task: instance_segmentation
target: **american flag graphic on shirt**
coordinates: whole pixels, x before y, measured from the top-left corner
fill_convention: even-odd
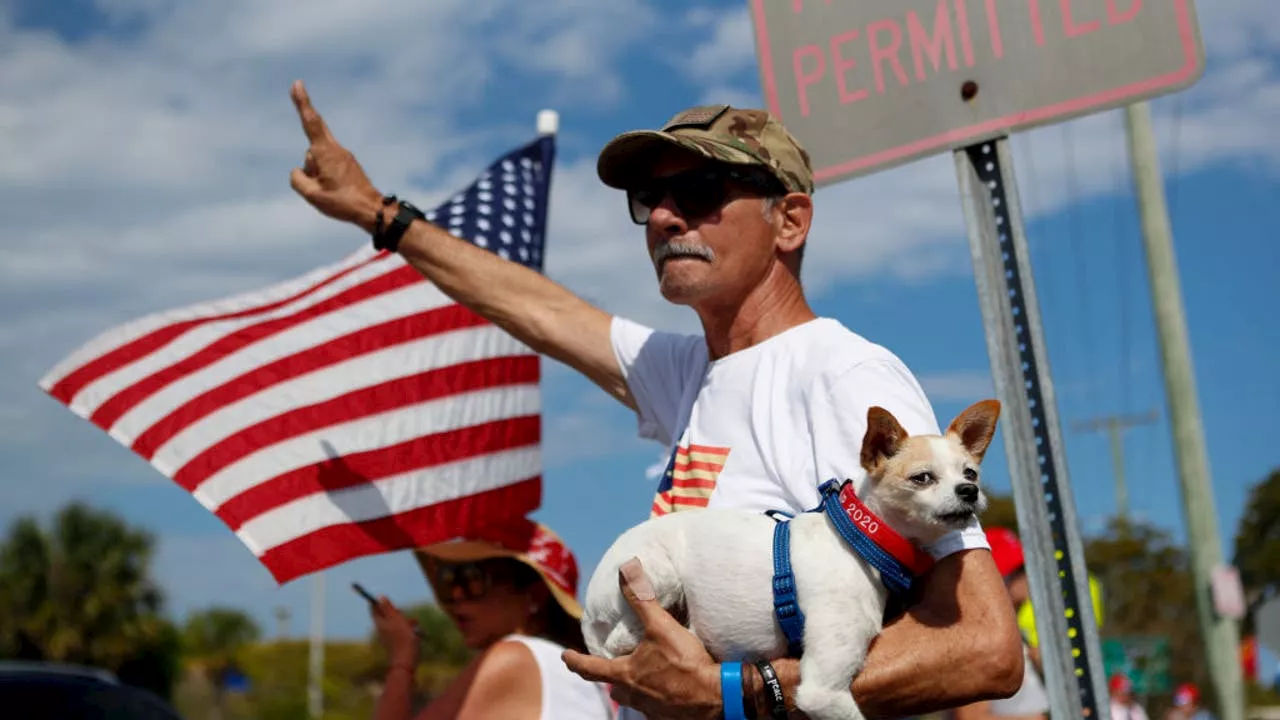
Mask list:
[[[149,316],[109,330],[72,353],[40,380],[40,388],[151,464],[225,523],[280,583],[358,557],[443,541],[536,509],[541,501],[541,406],[539,358],[529,347],[446,295],[397,254],[374,250],[366,240],[362,248],[339,262],[264,289]],[[554,136],[545,135],[497,159],[469,185],[426,214],[429,221],[478,246],[541,272]]]
[[[719,476],[727,460],[731,448],[691,444],[678,446],[673,452],[664,473],[652,506],[651,515],[655,517],[678,511],[707,507]]]

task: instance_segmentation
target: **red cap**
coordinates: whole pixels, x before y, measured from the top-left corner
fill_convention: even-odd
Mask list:
[[[1191,683],[1186,683],[1178,686],[1174,694],[1173,701],[1176,706],[1184,706],[1192,704],[1198,704],[1199,700],[1199,693],[1197,687]]]
[[[1016,533],[1006,528],[994,527],[986,529],[986,537],[990,545],[994,560],[1002,577],[1006,577],[1024,566],[1024,556],[1022,546]]]
[[[1129,678],[1125,675],[1121,673],[1116,673],[1109,678],[1109,692],[1113,695],[1132,692],[1132,684]]]

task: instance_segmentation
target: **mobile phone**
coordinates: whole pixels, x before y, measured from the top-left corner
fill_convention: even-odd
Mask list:
[[[378,602],[376,598],[357,582],[352,582],[352,589],[366,599],[372,608],[376,608]],[[426,638],[425,633],[420,627],[414,625],[414,634],[420,639]]]
[[[376,606],[378,602],[376,598],[371,594],[357,582],[352,582],[353,589],[365,599],[366,599],[371,606]]]

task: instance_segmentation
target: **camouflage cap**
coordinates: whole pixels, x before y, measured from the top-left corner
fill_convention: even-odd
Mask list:
[[[714,161],[733,164],[761,166],[775,176],[788,191],[812,194],[814,186],[809,154],[778,120],[763,110],[734,108],[728,105],[713,105],[690,108],[675,115],[659,131],[643,130],[622,133],[609,142],[600,153],[597,165],[598,175],[605,184],[622,190],[648,176],[655,153],[663,147],[678,147]]]

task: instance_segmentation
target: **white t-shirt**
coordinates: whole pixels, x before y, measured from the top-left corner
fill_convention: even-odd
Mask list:
[[[709,363],[704,337],[661,332],[615,316],[610,330],[614,352],[638,408],[639,435],[671,446],[675,459],[654,500],[653,514],[704,507],[733,507],[758,512],[777,510],[798,513],[816,508],[820,501],[819,486],[828,479],[861,479],[860,453],[868,408],[875,404],[889,410],[910,435],[940,433],[932,408],[915,378],[895,355],[828,318],[813,319],[753,346]],[[936,558],[969,548],[990,548],[976,518],[966,529],[951,532],[927,550]]]
[[[616,714],[607,690],[602,684],[588,681],[569,670],[561,657],[565,647],[545,639],[512,633],[504,639],[521,642],[531,651],[539,667],[541,686],[541,720],[613,720]]]
[[[1017,693],[1008,698],[991,700],[990,705],[991,714],[999,716],[1024,716],[1049,713],[1049,701],[1046,688],[1030,657],[1027,646],[1023,644],[1024,662],[1024,680]]]
[[[1112,720],[1148,720],[1148,717],[1143,707],[1135,702],[1125,705],[1113,699],[1110,702],[1110,713]]]

